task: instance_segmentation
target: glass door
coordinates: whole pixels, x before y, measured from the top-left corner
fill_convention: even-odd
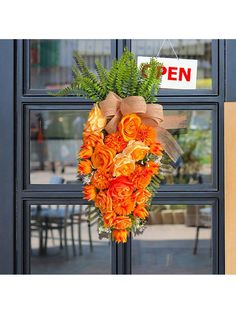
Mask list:
[[[17,41],[17,193],[16,197],[17,229],[16,244],[18,255],[16,263],[17,273],[49,274],[200,274],[224,272],[223,206],[223,187],[222,118],[223,94],[221,80],[223,76],[223,67],[219,65],[218,60],[223,51],[223,43],[218,41],[204,40],[175,40],[172,44],[181,58],[197,58],[199,62],[197,89],[186,92],[162,89],[157,101],[164,106],[165,114],[170,115],[184,113],[188,118],[188,126],[182,130],[173,130],[173,134],[185,151],[181,161],[168,169],[160,189],[153,202],[152,208],[145,232],[137,237],[130,237],[127,244],[119,245],[98,238],[95,221],[93,221],[93,207],[82,198],[82,187],[76,177],[76,153],[81,145],[83,126],[93,102],[77,97],[54,97],[49,94],[48,90],[58,90],[71,82],[71,67],[73,63],[73,53],[78,50],[85,58],[90,68],[94,70],[94,62],[98,58],[108,69],[113,59],[120,57],[125,46],[137,55],[146,56],[155,56],[161,44],[162,40],[100,40],[41,40]],[[162,52],[164,56],[171,56],[171,51],[165,45]]]

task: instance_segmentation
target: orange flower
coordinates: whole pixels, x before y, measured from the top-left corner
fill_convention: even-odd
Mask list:
[[[139,217],[140,219],[144,219],[148,217],[149,215],[148,211],[146,210],[145,206],[140,205],[136,205],[138,206],[134,209],[133,214],[135,217]]]
[[[117,154],[114,159],[114,164],[113,175],[117,177],[122,175],[127,176],[129,176],[135,169],[135,161],[128,155],[123,154],[119,153],[121,154]]]
[[[145,204],[149,199],[152,195],[148,190],[144,189],[139,189],[135,191],[134,195],[135,201],[136,199],[137,204]]]
[[[161,144],[157,142],[158,143],[151,144],[150,148],[150,152],[155,155],[162,155],[163,148],[162,148]]]
[[[94,147],[99,143],[103,144],[103,140],[104,136],[102,132],[84,132],[83,134],[83,138],[84,144],[85,146],[89,146]]]
[[[112,232],[112,236],[114,240],[118,243],[126,243],[127,241],[128,231],[124,229],[125,230],[118,230],[114,229]]]
[[[89,112],[89,116],[87,122],[85,126],[85,131],[90,132],[102,131],[104,128],[106,124],[106,119],[104,115],[102,113],[97,103],[95,103],[93,109]]]
[[[106,145],[110,148],[114,149],[115,151],[119,153],[122,152],[127,145],[127,142],[125,142],[122,136],[119,132],[117,132],[115,133],[109,134],[106,136],[104,141]]]
[[[85,185],[83,189],[84,199],[89,200],[95,200],[96,196],[96,190],[94,186],[92,185]]]
[[[109,187],[109,175],[108,173],[101,170],[96,170],[92,178],[92,184],[97,188],[101,190],[106,189]]]
[[[157,133],[155,128],[151,127],[152,126],[147,126],[143,124],[142,123],[138,130],[137,135],[135,139],[139,141],[143,142],[148,146],[156,142]]]
[[[87,159],[88,160],[80,160],[79,165],[78,163],[78,167],[77,169],[79,174],[83,175],[90,174],[92,171],[92,165],[91,161]]]
[[[131,183],[127,177],[123,176],[118,176],[120,177],[115,178],[110,181],[110,185],[108,191],[109,191],[109,195],[115,200],[119,199],[121,200],[130,197],[132,193],[134,188],[132,183]]]
[[[130,177],[129,177],[135,188],[140,189],[146,188],[150,183],[151,179],[151,176],[148,170],[144,167],[140,165],[136,165],[136,169],[135,169],[134,173],[131,174]]]
[[[133,140],[136,138],[139,127],[141,124],[141,118],[135,114],[128,114],[124,116],[123,117],[118,126],[119,131],[122,135],[124,140],[128,142],[128,141]]]
[[[116,229],[126,229],[131,227],[132,225],[131,219],[129,217],[123,216],[119,216],[117,217],[116,217],[113,223],[113,227]]]
[[[112,211],[112,200],[110,196],[108,195],[107,191],[100,191],[97,195],[95,199],[95,206],[99,208],[101,212]]]
[[[109,228],[112,227],[113,224],[115,219],[116,219],[116,214],[112,211],[107,211],[103,216],[104,223],[105,227]]]
[[[115,151],[112,149],[106,146],[107,145],[98,144],[95,149],[93,154],[91,158],[94,168],[106,171],[108,171],[111,166],[113,162],[113,159],[115,155]]]
[[[131,197],[132,198],[128,198],[122,201],[113,201],[112,205],[113,207],[114,212],[118,215],[129,215],[134,209],[134,204],[135,202],[133,198]]]
[[[146,163],[145,167],[147,171],[150,175],[154,175],[158,174],[160,166],[156,163],[151,160],[150,160]]]
[[[133,140],[131,141],[130,141],[125,149],[124,148],[123,154],[131,155],[132,158],[136,161],[138,161],[144,159],[145,156],[149,150],[149,147],[147,146],[143,143],[139,141],[135,141]]]
[[[91,157],[93,153],[93,149],[92,147],[87,145],[83,145],[81,148],[80,152],[79,153],[79,157],[82,159],[87,159]]]

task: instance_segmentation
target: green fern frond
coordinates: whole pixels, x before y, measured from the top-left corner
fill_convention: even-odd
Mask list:
[[[139,89],[138,94],[144,97],[144,99],[148,102],[153,101],[153,97],[154,93],[157,94],[161,81],[161,77],[158,72],[159,72],[158,68],[159,70],[160,65],[155,58],[151,58],[149,65],[149,68],[146,75],[147,75],[147,78],[143,80],[139,87]]]
[[[108,72],[107,89],[109,91],[114,91],[112,92],[117,93],[116,84],[117,73],[118,67],[118,62],[117,60],[113,60],[112,65],[109,72]]]
[[[105,68],[98,59],[97,61],[96,59],[95,64],[97,73],[100,80],[100,82],[103,87],[106,91],[107,92],[108,75],[108,71]]]
[[[144,97],[147,103],[156,101],[156,96],[158,92],[161,80],[159,73],[160,64],[153,57],[150,62],[146,67],[145,76],[143,74],[144,65],[139,66],[138,68],[135,55],[126,49],[125,49],[123,54],[119,60],[113,60],[112,64],[109,70],[106,70],[102,64],[97,59],[95,63],[97,75],[90,71],[83,58],[78,52],[74,52],[74,58],[76,65],[72,66],[73,81],[70,86],[67,87],[58,92],[54,93],[54,96],[62,96],[71,95],[82,96],[98,102],[106,98],[109,91],[112,91],[122,98],[133,95],[133,96],[138,95]]]

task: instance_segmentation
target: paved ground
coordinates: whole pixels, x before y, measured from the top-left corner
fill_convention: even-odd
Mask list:
[[[200,229],[198,252],[197,255],[193,255],[193,248],[196,228],[183,225],[149,225],[143,234],[135,238],[132,242],[132,272],[138,274],[204,274],[212,272],[210,250],[210,240],[211,234],[210,229]],[[90,253],[86,223],[84,224],[82,233],[83,245],[83,255],[78,257],[78,241],[77,244],[77,256],[73,256],[71,244],[70,242],[69,258],[66,258],[64,249],[59,249],[58,235],[54,231],[55,243],[49,238],[47,254],[41,256],[38,249],[39,243],[36,234],[32,234],[32,248],[31,271],[35,274],[111,274],[111,244],[106,240],[99,240],[96,231],[96,226],[93,227],[92,232],[94,251]]]

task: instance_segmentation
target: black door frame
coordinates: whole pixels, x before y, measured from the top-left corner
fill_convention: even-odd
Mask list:
[[[15,256],[15,243],[14,239],[15,219],[15,168],[14,163],[15,151],[14,147],[15,141],[15,123],[14,100],[14,73],[15,69],[14,50],[14,40],[0,40],[0,135],[0,145],[1,149],[0,154],[0,253],[0,274],[10,274],[15,272],[14,260]]]
[[[23,121],[27,116],[27,108],[34,106],[40,106],[45,109],[49,105],[61,105],[66,103],[66,108],[70,110],[70,105],[75,106],[79,103],[90,108],[92,103],[76,97],[65,97],[53,98],[37,91],[31,92],[28,87],[26,80],[29,63],[25,53],[29,41],[15,40],[8,41],[0,41],[0,79],[1,85],[0,130],[5,136],[0,139],[4,152],[0,156],[0,180],[1,188],[4,184],[4,189],[0,189],[1,208],[0,215],[0,250],[1,254],[0,273],[29,273],[29,248],[27,242],[27,212],[25,215],[24,205],[40,201],[65,201],[80,200],[82,195],[76,186],[67,187],[57,186],[50,186],[50,190],[44,186],[35,186],[26,184],[28,173],[27,167],[23,167],[23,162],[29,151],[25,147],[25,135],[28,131]],[[223,122],[224,99],[228,100],[235,89],[232,84],[233,73],[229,71],[225,73],[232,61],[236,51],[236,41],[214,41],[214,46],[217,50],[213,58],[217,68],[212,71],[218,83],[213,93],[195,93],[195,95],[183,94],[168,94],[159,96],[158,101],[162,104],[183,104],[187,110],[192,104],[196,104],[204,109],[205,104],[209,104],[215,107],[217,111],[218,127],[215,131],[218,137],[218,158],[217,163],[218,175],[216,181],[216,186],[208,190],[196,189],[187,191],[181,187],[176,189],[172,187],[164,188],[160,191],[154,201],[171,203],[179,201],[189,203],[194,200],[198,203],[205,201],[212,201],[216,204],[214,225],[215,235],[212,236],[216,238],[214,251],[215,261],[213,267],[214,273],[224,273],[224,155],[223,149],[224,145]],[[123,245],[112,244],[112,273],[119,274],[131,274],[131,252],[132,240],[129,239],[128,243]],[[112,45],[113,57],[118,59],[125,46],[131,49],[132,40],[115,40]],[[227,88],[227,98],[225,98],[225,82],[230,83]]]

